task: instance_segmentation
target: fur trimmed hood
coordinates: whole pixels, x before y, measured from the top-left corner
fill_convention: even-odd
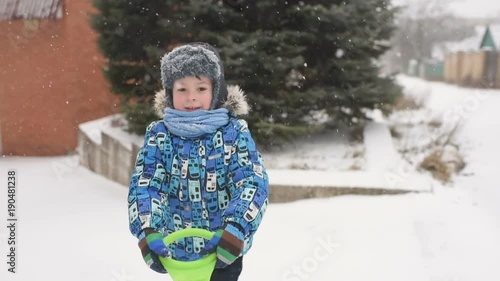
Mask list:
[[[231,115],[238,116],[246,115],[250,112],[250,108],[247,101],[244,93],[239,86],[235,85],[228,85],[227,88],[227,99],[223,103],[221,107],[227,109]],[[163,89],[156,93],[154,100],[154,106],[155,112],[158,117],[163,118],[164,114],[164,109],[168,107],[172,107],[166,96],[165,90]]]

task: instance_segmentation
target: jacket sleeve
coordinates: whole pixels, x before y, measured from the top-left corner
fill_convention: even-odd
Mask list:
[[[165,169],[162,161],[161,150],[157,148],[161,144],[161,140],[166,134],[159,129],[159,122],[155,121],[148,126],[145,135],[144,145],[139,151],[137,156],[134,170],[130,181],[128,197],[129,219],[129,228],[132,234],[141,240],[145,236],[143,229],[150,228],[160,231],[165,224],[163,216],[165,206],[162,203],[162,197],[160,192],[162,183],[165,181]]]
[[[245,121],[239,120],[241,127],[236,135],[236,139],[232,149],[229,170],[230,176],[233,183],[229,186],[230,198],[229,205],[224,214],[224,222],[232,222],[238,224],[244,231],[246,236],[252,236],[257,230],[265,213],[268,203],[268,186],[269,182],[262,158],[256,147],[255,143]]]

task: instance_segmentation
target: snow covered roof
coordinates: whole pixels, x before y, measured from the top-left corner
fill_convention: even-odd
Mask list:
[[[0,3],[0,20],[27,19],[27,20],[34,19],[58,19],[62,17],[63,11],[63,0],[2,0]]]
[[[481,43],[484,35],[486,31],[486,26],[476,26],[475,29],[476,31],[474,35],[461,41],[457,42],[445,42],[436,46],[434,46],[432,54],[433,57],[439,59],[444,59],[445,54],[460,51],[465,51],[463,52],[472,51],[476,51],[480,49]],[[490,25],[489,28],[496,46],[498,50],[500,46],[500,25]]]

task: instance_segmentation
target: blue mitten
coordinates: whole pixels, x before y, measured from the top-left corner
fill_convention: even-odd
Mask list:
[[[147,265],[153,270],[159,273],[167,273],[167,272],[161,263],[158,256],[166,257],[170,257],[172,255],[163,241],[163,236],[158,232],[152,229],[148,228],[144,230],[146,236],[139,241],[139,247],[141,251],[143,258]]]
[[[244,236],[243,232],[239,226],[235,224],[231,223],[226,223],[222,228],[218,229],[211,240],[207,244],[200,254],[204,255],[212,252],[215,250],[217,254],[217,259],[216,268],[223,268],[231,264],[239,257],[243,250],[244,244]]]

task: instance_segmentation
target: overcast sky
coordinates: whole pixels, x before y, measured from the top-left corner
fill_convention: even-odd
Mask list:
[[[468,17],[489,17],[493,16],[500,17],[500,1],[496,0],[456,0],[451,2],[450,7],[452,11],[458,15]]]
[[[490,17],[495,16],[500,17],[500,0],[434,0],[440,2],[447,2],[448,7],[449,11],[458,16],[469,17]],[[392,3],[396,5],[407,4],[411,5],[417,3],[423,2],[434,1],[432,0],[392,0]]]

